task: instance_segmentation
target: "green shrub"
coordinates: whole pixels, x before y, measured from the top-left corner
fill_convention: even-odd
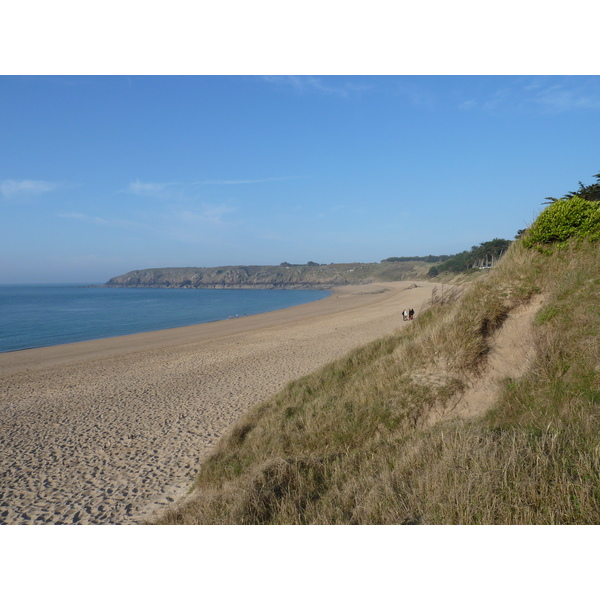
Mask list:
[[[578,196],[574,196],[570,198],[558,200],[544,210],[526,233],[523,239],[524,246],[528,248],[535,247],[542,247],[547,244],[564,242],[572,237],[587,238],[593,241],[600,240],[600,207],[598,203],[588,201]]]

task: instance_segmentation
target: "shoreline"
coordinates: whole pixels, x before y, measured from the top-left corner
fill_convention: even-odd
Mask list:
[[[30,350],[36,350],[44,348],[51,348],[79,343],[92,342],[100,340],[117,338],[144,333],[151,333],[193,326],[202,325],[209,323],[215,323],[229,320],[233,317],[228,317],[219,318],[209,321],[202,321],[188,325],[174,325],[171,327],[161,327],[158,329],[151,329],[147,331],[139,331],[135,333],[129,333],[106,335],[101,337],[50,344],[5,350],[0,350],[0,356],[15,352],[20,352]],[[301,291],[313,291],[333,293],[333,287],[318,289],[319,288],[299,290]],[[128,286],[133,289],[151,289],[169,289],[167,288],[159,288],[159,286]],[[327,298],[326,297],[307,301],[287,307],[288,308],[294,308],[303,304],[307,304]],[[93,286],[89,285],[84,287],[94,287],[98,288],[103,287],[109,287],[112,289],[123,289],[125,286]],[[285,309],[274,309],[258,313],[249,316],[255,316]],[[287,289],[291,291],[299,291],[291,288],[281,288],[281,292]],[[237,287],[226,288],[228,289],[237,290]],[[242,318],[247,317],[246,315],[237,318]],[[253,288],[256,289],[268,289],[266,288]],[[197,288],[200,289],[209,289],[207,288]]]
[[[290,307],[234,318],[226,318],[189,325],[177,326],[142,332],[112,336],[45,346],[40,346],[0,352],[0,375],[24,368],[39,368],[56,364],[57,359],[66,361],[79,357],[93,358],[113,352],[126,352],[197,340],[202,340],[264,327],[263,318],[258,323],[258,318],[287,311],[291,313],[282,316],[286,318],[302,317],[300,314],[292,316],[291,312],[302,307],[325,301],[338,289],[337,296],[344,295],[343,288],[329,288],[330,296]],[[226,331],[219,331],[218,324],[237,322],[243,320],[252,320],[251,327],[242,327],[228,326]],[[13,359],[5,357],[15,355]]]
[[[401,311],[412,306],[418,312],[430,297],[433,283],[406,281],[334,288],[328,298],[267,313],[197,325],[0,354],[0,416],[3,450],[0,460],[0,479],[4,493],[0,505],[0,523],[142,523],[187,491],[204,458],[219,439],[246,410],[280,391],[287,383],[309,373],[361,346],[403,327]]]

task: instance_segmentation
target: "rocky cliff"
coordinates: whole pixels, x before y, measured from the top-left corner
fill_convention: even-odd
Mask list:
[[[305,288],[315,289],[350,284],[365,284],[377,281],[391,281],[421,277],[431,265],[416,261],[400,263],[356,263],[321,265],[316,264],[304,265],[289,265],[285,263],[279,266],[229,266],[208,268],[182,267],[136,270],[110,279],[105,285],[109,287],[161,287],[194,288]]]

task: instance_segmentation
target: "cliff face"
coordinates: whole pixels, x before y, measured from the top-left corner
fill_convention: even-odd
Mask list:
[[[268,266],[229,266],[209,268],[165,268],[137,270],[110,279],[105,285],[109,287],[161,287],[194,288],[307,288],[315,289],[350,284],[364,284],[376,281],[391,281],[418,277],[420,269],[415,268],[415,263],[349,263],[351,264]]]

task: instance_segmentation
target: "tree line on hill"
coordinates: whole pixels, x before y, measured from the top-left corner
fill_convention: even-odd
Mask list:
[[[397,257],[390,257],[382,260],[381,262],[404,262],[417,261],[433,263],[442,262],[448,260],[452,255],[428,255],[426,256]]]
[[[472,246],[471,250],[459,253],[452,256],[441,264],[431,268],[428,273],[430,277],[434,277],[443,272],[461,273],[466,272],[472,269],[493,267],[495,263],[506,251],[512,242],[508,240],[500,238],[496,238],[492,240],[484,242],[476,246]]]
[[[430,277],[436,277],[439,273],[449,271],[455,273],[465,272],[474,268],[484,268],[493,265],[498,258],[504,253],[512,241],[496,238],[494,240],[483,242],[477,246],[473,246],[471,250],[452,255],[436,255],[401,257],[391,257],[383,260],[380,262],[402,262],[417,261],[442,264],[431,267],[428,273]]]

